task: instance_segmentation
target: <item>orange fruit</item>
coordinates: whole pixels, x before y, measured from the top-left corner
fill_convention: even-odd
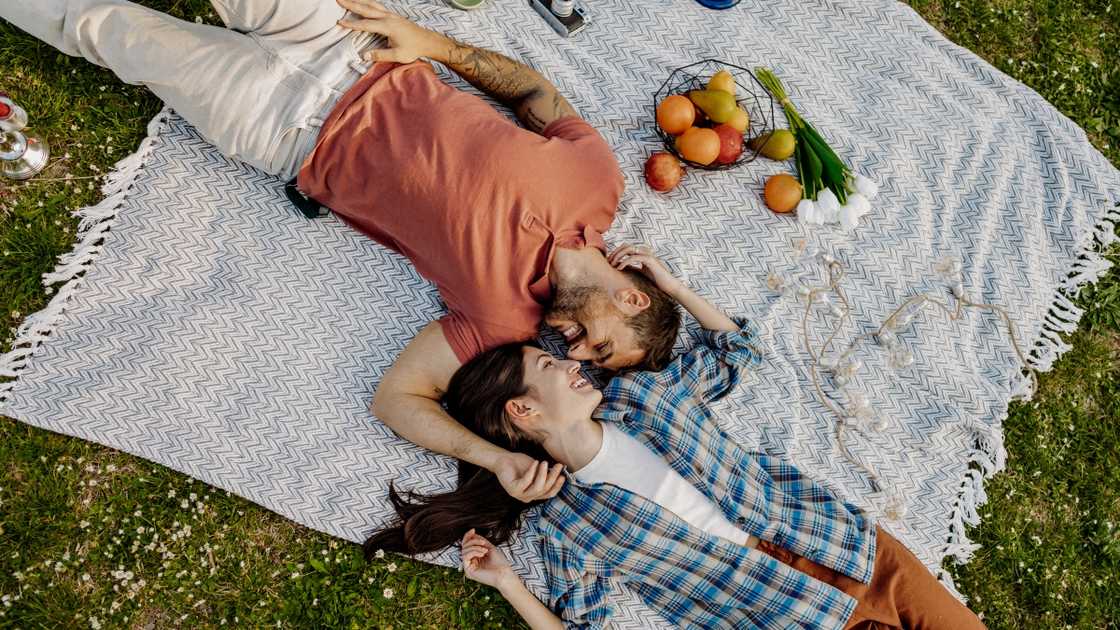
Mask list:
[[[775,213],[788,213],[795,209],[802,198],[802,186],[794,177],[788,174],[782,173],[770,177],[766,182],[764,190],[764,197],[767,206]]]
[[[712,129],[692,127],[677,138],[676,147],[681,156],[688,160],[704,165],[708,165],[718,157],[721,149],[721,140],[719,134]]]
[[[681,135],[693,125],[695,118],[695,110],[691,101],[686,97],[679,95],[671,95],[663,100],[658,106],[656,114],[657,122],[660,128],[670,135]]]

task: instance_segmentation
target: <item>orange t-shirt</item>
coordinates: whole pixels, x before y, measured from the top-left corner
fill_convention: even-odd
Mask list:
[[[449,313],[439,320],[448,341],[462,363],[496,345],[535,336],[552,290],[547,273],[556,247],[604,246],[600,235],[611,225],[623,190],[623,177],[610,148],[594,128],[575,115],[558,119],[538,134],[523,129],[478,96],[454,88],[441,81],[427,62],[404,64],[379,62],[344,95],[325,123],[313,151],[304,162],[298,177],[298,188],[358,230],[411,260],[420,274],[436,285]]]

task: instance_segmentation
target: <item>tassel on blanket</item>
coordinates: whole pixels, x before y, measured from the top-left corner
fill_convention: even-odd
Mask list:
[[[1003,441],[1002,426],[995,426],[975,430],[975,445],[969,459],[969,468],[962,477],[958,499],[952,510],[947,541],[940,557],[951,557],[959,564],[967,563],[981,546],[969,539],[966,528],[980,525],[979,508],[989,500],[983,485],[989,477],[1003,470],[1006,464],[1006,452]],[[967,603],[966,598],[956,589],[951,575],[946,570],[938,570],[937,578],[960,600]]]
[[[1030,365],[1040,371],[1049,371],[1060,356],[1072,347],[1061,336],[1076,331],[1079,321],[1085,310],[1072,302],[1080,295],[1081,288],[1098,280],[1112,267],[1112,263],[1105,255],[1108,248],[1120,239],[1115,230],[1120,223],[1120,203],[1106,211],[1079,246],[1076,260],[1067,277],[1063,279],[1055,292],[1035,345],[1030,354]]]
[[[1085,310],[1073,302],[1084,285],[1097,281],[1113,265],[1104,255],[1106,248],[1120,239],[1114,231],[1120,223],[1120,204],[1105,213],[1079,249],[1077,260],[1067,277],[1055,292],[1034,348],[1029,355],[1030,365],[1040,371],[1049,371],[1057,359],[1072,347],[1062,336],[1076,331]],[[984,486],[985,479],[1005,468],[1006,458],[1001,426],[976,433],[976,445],[970,457],[970,467],[962,477],[960,494],[951,514],[949,535],[941,557],[952,557],[960,564],[967,563],[981,546],[968,538],[966,528],[980,523],[979,509],[988,499]],[[1020,372],[1011,382],[1012,399],[1030,399],[1034,392],[1034,379]],[[962,601],[967,600],[956,588],[948,571],[940,570],[937,578]]]
[[[49,294],[53,285],[63,282],[45,308],[25,319],[18,329],[10,351],[0,357],[0,378],[12,379],[0,384],[0,411],[8,399],[21,370],[25,368],[38,348],[52,333],[74,292],[81,286],[84,273],[102,250],[102,243],[118,211],[128,197],[135,179],[155,145],[156,140],[166,127],[170,111],[164,109],[148,125],[148,134],[134,153],[117,162],[101,187],[104,197],[99,203],[79,210],[76,214],[80,219],[76,244],[72,251],[60,257],[58,264],[54,270],[43,275],[43,282]]]

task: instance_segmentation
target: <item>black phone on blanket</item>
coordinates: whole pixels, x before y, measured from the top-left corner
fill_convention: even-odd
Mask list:
[[[533,7],[557,33],[564,37],[569,37],[585,27],[590,21],[582,4],[577,1],[567,15],[559,14],[553,10],[553,0],[528,0]]]

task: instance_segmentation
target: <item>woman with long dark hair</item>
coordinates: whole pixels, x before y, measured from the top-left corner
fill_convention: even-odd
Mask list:
[[[546,502],[540,516],[541,545],[549,577],[547,606],[528,591],[496,546],[509,539],[528,505],[511,499],[485,471],[461,470],[459,489],[437,496],[392,495],[400,520],[366,541],[367,554],[381,548],[410,554],[441,549],[461,540],[464,569],[469,578],[499,589],[533,628],[602,627],[612,615],[607,595],[614,588],[630,588],[667,621],[688,628],[928,628],[963,630],[984,628],[979,619],[951,595],[905,547],[871,522],[861,509],[842,500],[780,458],[742,449],[719,429],[710,405],[729,392],[760,359],[754,330],[744,321],[732,320],[673,278],[655,257],[625,247],[611,256],[612,265],[638,267],[689,311],[705,329],[700,344],[661,372],[635,372],[616,377],[600,394],[580,375],[578,362],[558,360],[540,349],[522,345],[499,346],[463,366],[451,380],[445,400],[452,415],[483,437],[509,448],[563,464],[570,476],[558,495]],[[547,477],[546,462],[537,476]]]

